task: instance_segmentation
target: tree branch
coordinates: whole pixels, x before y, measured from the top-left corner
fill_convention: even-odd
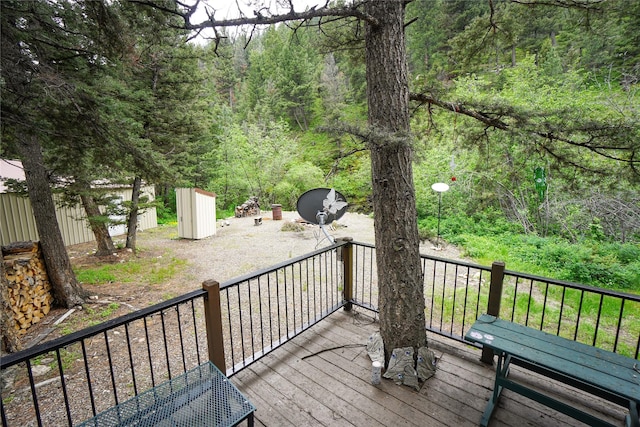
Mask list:
[[[182,2],[176,2],[183,10],[166,7],[164,3],[151,0],[131,0],[132,2],[148,6],[180,17],[185,21],[184,29],[194,31],[211,28],[235,27],[245,25],[269,25],[289,21],[309,21],[315,18],[330,17],[353,17],[364,20],[375,26],[379,24],[376,18],[364,12],[363,8],[364,0],[355,1],[351,4],[337,7],[329,5],[329,0],[326,1],[324,5],[319,7],[315,6],[303,12],[296,12],[292,1],[288,0],[289,6],[288,12],[272,14],[269,9],[265,8],[258,9],[253,11],[254,17],[243,16],[232,19],[215,19],[215,10],[207,8],[208,19],[198,23],[191,23],[192,18],[201,0],[197,0],[192,6]]]
[[[567,8],[587,10],[597,10],[608,0],[510,0],[513,3],[530,6],[551,6]]]
[[[461,103],[456,103],[446,102],[426,94],[410,93],[410,100],[417,101],[422,104],[435,105],[447,110],[457,113],[469,116],[485,124],[490,127],[497,128],[503,130],[508,130],[509,126],[507,123],[501,120],[490,116],[489,114],[469,109]]]
[[[548,125],[536,123],[531,120],[533,115],[524,113],[519,115],[514,111],[507,111],[503,110],[489,113],[470,108],[462,103],[449,102],[443,101],[431,95],[419,93],[410,93],[410,99],[430,106],[434,105],[446,110],[473,118],[489,127],[506,131],[512,131],[513,127],[505,120],[510,118],[518,124],[518,129],[539,137],[551,142],[556,141],[573,146],[586,149],[602,157],[628,164],[637,175],[640,162],[636,154],[640,149],[640,145],[629,140],[622,144],[616,145],[615,140],[625,128],[617,126],[593,124],[593,126],[581,125],[564,129],[549,129]],[[543,144],[539,144],[543,149],[553,156],[575,166],[580,166],[566,158],[558,155],[553,148]],[[585,133],[587,140],[581,141],[561,134]],[[599,143],[597,142],[607,138],[614,143]],[[619,155],[613,154],[612,152],[624,153]],[[546,130],[539,129],[546,126]]]

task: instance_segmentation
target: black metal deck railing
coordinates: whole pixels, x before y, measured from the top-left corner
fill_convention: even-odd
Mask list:
[[[460,341],[480,314],[488,313],[557,335],[638,359],[640,350],[640,296],[505,270],[503,264],[495,263],[489,267],[466,262],[449,260],[422,254],[423,279],[426,310],[427,330]],[[353,243],[353,287],[352,296],[354,304],[376,312],[378,290],[376,270],[375,249],[371,244]]]
[[[556,335],[638,359],[640,350],[640,296],[568,282],[560,281],[512,271],[505,271],[501,301],[500,317]]]
[[[94,415],[203,363],[210,359],[224,372],[231,376],[321,320],[344,305],[342,290],[343,265],[338,256],[340,245],[335,245],[222,284],[212,281],[205,282],[202,289],[7,356],[0,358],[1,375],[3,382],[1,408],[2,426],[73,426]]]
[[[74,425],[98,413],[208,360],[203,306],[206,292],[199,290],[162,303],[50,341],[0,359],[3,386],[2,390],[1,413],[3,426],[55,426]]]
[[[0,405],[3,426],[73,425],[210,359],[230,377],[342,307],[356,306],[375,312],[378,299],[375,249],[372,245],[343,241],[334,245],[222,284],[212,281],[205,282],[202,289],[133,313],[1,358],[2,398]],[[640,344],[640,296],[615,292],[508,271],[499,262],[489,267],[423,255],[422,262],[428,330],[460,341],[479,315],[487,312],[555,334],[637,358]]]
[[[220,285],[220,289],[226,370],[228,375],[234,374],[344,306],[343,291],[343,265],[338,255],[341,245],[334,245],[254,273],[234,279]]]

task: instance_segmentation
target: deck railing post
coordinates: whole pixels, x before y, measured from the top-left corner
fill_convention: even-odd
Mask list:
[[[341,247],[340,254],[340,258],[343,263],[343,297],[346,302],[344,306],[344,311],[349,311],[352,309],[353,291],[353,245],[352,243],[353,239],[349,237],[338,238],[338,242],[347,242],[347,244]]]
[[[207,291],[204,302],[206,327],[208,351],[209,359],[222,373],[226,373],[226,366],[224,350],[224,345],[222,327],[222,320],[220,300],[220,287],[218,282],[214,280],[208,280],[202,283],[203,290]]]
[[[505,263],[500,261],[496,261],[492,263],[491,270],[491,277],[487,309],[487,314],[497,317],[499,317],[502,295],[503,281],[504,277]],[[488,364],[493,364],[493,352],[490,348],[483,347],[481,361]]]

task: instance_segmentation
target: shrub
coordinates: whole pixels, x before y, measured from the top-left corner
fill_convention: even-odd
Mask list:
[[[302,232],[305,230],[305,226],[302,224],[289,221],[291,222],[287,222],[282,226],[281,231],[286,232]]]

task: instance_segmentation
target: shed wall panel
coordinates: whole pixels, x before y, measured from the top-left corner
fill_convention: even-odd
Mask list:
[[[94,241],[95,238],[87,223],[84,210],[81,205],[69,206],[60,204],[58,195],[53,197],[56,204],[56,215],[63,241],[66,246],[82,243]]]
[[[18,241],[35,241],[39,240],[37,228],[30,201],[28,197],[24,197],[11,193],[0,193],[0,245],[5,245]],[[83,208],[79,205],[71,207],[56,203],[56,215],[64,243],[68,246],[76,244],[94,241],[94,236],[85,220],[86,216]],[[155,208],[151,208],[142,213],[139,217],[139,226],[141,230],[157,227],[157,216]],[[131,199],[132,189],[125,190],[114,189],[114,195],[121,195],[126,201]],[[153,200],[155,195],[153,187],[147,186],[142,189],[143,193]],[[54,203],[59,199],[54,195]]]
[[[192,209],[194,204],[192,196],[196,194],[188,188],[176,188],[176,199],[178,223],[178,237],[182,238],[193,239],[195,238],[194,225],[194,219]]]
[[[38,240],[38,236],[34,218],[29,199],[15,194],[0,194],[0,244],[4,245],[16,241]]]
[[[216,234],[216,206],[215,204],[216,198],[210,196],[198,193],[195,193],[196,205],[196,238],[205,238]]]
[[[193,188],[176,188],[176,194],[178,221],[178,234],[180,238],[195,239],[200,239],[215,235],[216,229],[215,195]]]

